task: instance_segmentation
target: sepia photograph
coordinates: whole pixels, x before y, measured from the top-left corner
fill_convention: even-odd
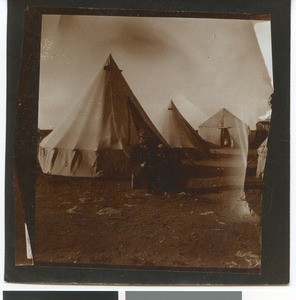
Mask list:
[[[43,15],[41,36],[38,126],[38,163],[36,172],[35,243],[34,264],[54,264],[140,267],[185,268],[243,269],[247,272],[261,272],[261,227],[262,181],[268,146],[267,141],[271,111],[271,99],[273,91],[270,20],[234,20],[228,19],[89,16],[67,15]]]
[[[7,202],[8,227],[13,226],[13,235],[7,235],[8,244],[13,243],[13,252],[5,251],[12,262],[5,273],[15,281],[23,271],[25,281],[37,280],[61,282],[85,282],[177,284],[200,282],[209,283],[213,282],[234,283],[237,277],[240,282],[252,283],[287,282],[289,226],[287,192],[289,169],[288,96],[284,90],[288,85],[285,66],[286,58],[281,57],[277,22],[263,8],[256,13],[215,13],[155,10],[121,10],[86,8],[26,7],[24,11],[24,29],[21,54],[15,112],[13,145],[11,176],[13,180],[12,202]]]

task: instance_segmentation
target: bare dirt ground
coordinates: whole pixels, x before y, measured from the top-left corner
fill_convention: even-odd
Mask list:
[[[244,193],[241,184],[241,175],[234,167],[226,168],[212,164],[207,165],[215,170],[204,178],[200,176],[188,180],[187,187],[183,192],[175,194],[157,195],[147,194],[145,190],[131,190],[129,181],[92,179],[86,178],[70,178],[38,174],[36,189],[36,227],[35,264],[65,264],[71,266],[108,266],[149,268],[153,267],[170,268],[208,268],[219,269],[229,268],[253,271],[261,268],[261,186],[253,176],[247,177],[248,187]],[[205,174],[206,163],[198,167],[192,166],[201,174]]]

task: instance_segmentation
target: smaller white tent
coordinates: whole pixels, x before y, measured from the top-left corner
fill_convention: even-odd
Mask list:
[[[270,108],[264,115],[260,116],[259,115],[258,121],[256,124],[256,131],[253,142],[253,146],[256,148],[260,146],[263,141],[268,137],[268,135],[270,128],[270,126],[272,111]]]
[[[165,115],[163,119],[161,124],[160,131],[162,135],[169,145],[173,148],[192,150],[194,150],[196,157],[202,158],[209,157],[208,150],[206,144],[198,134],[193,128],[186,120],[179,111],[175,105],[171,99],[171,101]]]
[[[218,147],[224,147],[239,148],[248,149],[248,137],[250,129],[249,126],[225,108],[224,107],[206,121],[199,126],[199,133],[202,138],[206,141]]]

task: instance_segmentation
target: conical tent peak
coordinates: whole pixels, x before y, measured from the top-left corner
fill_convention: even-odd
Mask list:
[[[111,53],[110,53],[108,57],[108,60],[109,64],[115,64],[116,66],[116,64],[113,57]]]
[[[112,70],[116,69],[120,71],[121,73],[122,71],[122,70],[118,68],[118,67],[111,53],[110,53],[106,61],[104,68],[104,70],[109,70],[114,69]]]
[[[168,105],[168,110],[170,110],[174,109],[175,105],[174,106],[173,100],[170,100],[169,107]]]

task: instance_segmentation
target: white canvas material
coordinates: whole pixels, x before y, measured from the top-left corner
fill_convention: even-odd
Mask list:
[[[221,129],[226,128],[230,135],[233,148],[241,148],[248,149],[248,137],[250,129],[249,126],[242,121],[225,108],[223,108],[199,126],[199,134],[204,140],[217,146],[221,146]]]
[[[25,222],[25,231],[26,247],[26,253],[27,259],[33,259],[33,257],[30,238],[28,231],[27,225]]]
[[[266,138],[257,149],[258,156],[256,173],[256,177],[259,178],[263,178],[264,174],[265,167],[268,150],[268,138]]]
[[[179,111],[175,105],[171,99],[171,101],[165,115],[163,119],[160,131],[162,135],[170,146],[170,147],[174,148],[187,149],[194,149],[197,153],[200,158],[207,157],[207,151],[205,143],[202,139],[189,123],[186,120]]]
[[[54,130],[46,137],[41,142],[39,146],[38,157],[42,171],[47,174],[80,177],[92,177],[115,174],[127,160],[131,147],[137,143],[139,138],[139,131],[144,130],[155,144],[167,144],[155,127],[143,109],[128,85],[111,55],[110,55],[105,65],[87,89],[86,93],[76,100],[69,112]]]

